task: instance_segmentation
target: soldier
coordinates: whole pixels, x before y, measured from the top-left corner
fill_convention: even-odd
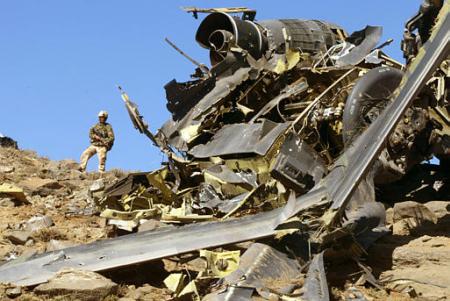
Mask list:
[[[105,111],[100,111],[98,115],[99,122],[91,128],[89,134],[91,145],[82,153],[80,161],[80,165],[79,170],[83,172],[85,171],[88,160],[96,153],[97,153],[99,163],[98,170],[100,172],[105,172],[106,153],[112,148],[114,141],[114,134],[111,125],[106,122],[109,114]]]

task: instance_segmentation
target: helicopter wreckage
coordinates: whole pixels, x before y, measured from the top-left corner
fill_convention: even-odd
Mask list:
[[[450,127],[448,93],[449,71],[449,1],[438,4],[425,1],[417,15],[408,21],[402,46],[407,62],[405,66],[386,55],[381,49],[391,41],[379,45],[383,29],[370,26],[349,35],[339,26],[323,21],[290,19],[255,21],[255,11],[243,8],[219,9],[186,8],[197,17],[201,13],[208,13],[197,29],[196,41],[210,52],[211,68],[197,62],[169,43],[198,66],[190,81],[181,83],[173,80],[166,84],[167,107],[172,116],[156,134],[151,133],[135,105],[123,90],[122,97],[135,127],[147,136],[167,157],[167,162],[157,171],[132,174],[111,186],[96,200],[102,215],[120,228],[132,231],[144,220],[155,219],[178,226],[137,233],[44,254],[24,262],[0,267],[0,281],[26,285],[35,285],[46,281],[63,267],[79,267],[94,271],[103,271],[200,250],[200,256],[206,259],[208,267],[188,283],[183,273],[172,275],[166,281],[177,297],[188,296],[210,300],[250,300],[254,293],[267,299],[272,294],[302,300],[329,300],[329,295],[324,262],[337,253],[350,258],[360,258],[369,245],[389,231],[385,225],[385,210],[383,204],[377,201],[376,190],[387,189],[403,178],[420,163],[435,156],[441,160],[441,166],[448,166],[450,155]],[[270,238],[277,244],[252,243],[241,256],[239,251],[214,252],[206,249]],[[205,278],[214,282],[216,289],[209,289],[206,297],[196,289]],[[288,281],[304,277],[300,286]]]

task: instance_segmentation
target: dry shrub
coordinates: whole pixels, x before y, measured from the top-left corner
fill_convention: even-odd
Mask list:
[[[58,240],[66,240],[67,238],[66,234],[57,229],[53,228],[44,228],[37,231],[32,234],[32,238],[36,241],[48,242],[53,239]]]

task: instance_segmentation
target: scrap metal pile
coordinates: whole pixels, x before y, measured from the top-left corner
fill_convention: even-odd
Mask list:
[[[290,195],[298,197],[306,193],[324,177],[342,153],[380,113],[388,102],[404,75],[404,66],[384,54],[378,45],[382,32],[382,28],[369,26],[362,30],[349,35],[340,27],[326,22],[311,20],[281,20],[253,21],[254,14],[244,10],[242,20],[224,12],[215,10],[202,21],[196,33],[197,43],[210,51],[211,69],[201,65],[192,76],[194,80],[182,83],[172,80],[166,86],[167,108],[173,115],[154,136],[150,133],[135,106],[123,91],[122,94],[135,126],[149,135],[152,140],[168,157],[168,162],[158,171],[133,175],[109,188],[99,205],[105,209],[101,215],[114,219],[131,220],[123,226],[131,230],[141,219],[156,218],[170,222],[188,222],[229,218],[273,209],[285,205]],[[434,156],[445,157],[448,145],[446,133],[448,120],[442,120],[447,116],[445,83],[449,66],[443,64],[414,106],[409,109],[391,137],[379,161],[380,165],[375,172],[375,184],[389,184],[399,179],[415,165]]]
[[[388,42],[380,44],[382,28],[369,26],[350,35],[338,26],[324,21],[291,19],[254,21],[255,12],[247,9],[187,9],[195,15],[207,12],[196,33],[196,41],[210,52],[211,68],[199,63],[191,81],[180,83],[174,79],[166,85],[167,107],[172,116],[155,135],[151,133],[135,105],[122,90],[122,96],[134,125],[168,156],[162,168],[152,172],[133,174],[106,189],[103,197],[97,197],[101,215],[120,228],[132,231],[145,220],[156,219],[166,223],[189,225],[124,236],[108,242],[99,242],[95,245],[68,249],[61,255],[50,254],[16,267],[12,266],[2,271],[5,278],[22,284],[35,284],[46,280],[61,267],[82,265],[87,269],[99,271],[177,255],[176,264],[183,262],[183,253],[271,237],[265,244],[257,243],[243,247],[224,247],[223,252],[201,251],[200,256],[206,260],[206,268],[188,268],[170,276],[165,283],[178,297],[189,296],[211,300],[249,300],[254,293],[264,298],[282,297],[286,300],[329,300],[329,295],[323,260],[339,257],[358,259],[372,242],[387,232],[384,206],[375,199],[375,187],[386,187],[405,176],[416,165],[435,156],[447,165],[450,157],[450,127],[448,94],[449,72],[449,2],[431,3],[425,1],[418,14],[407,25],[403,47],[409,65],[403,66],[381,51]],[[43,269],[38,276],[28,270]],[[371,283],[370,272],[361,265]],[[242,12],[241,19],[230,14]]]

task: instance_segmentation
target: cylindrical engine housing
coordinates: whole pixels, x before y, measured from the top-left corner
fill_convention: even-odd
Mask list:
[[[275,20],[269,20],[257,22],[246,20],[242,20],[224,13],[217,12],[209,14],[201,23],[196,34],[196,40],[201,46],[210,50],[213,64],[217,63],[217,53],[222,53],[222,58],[231,47],[237,46],[247,51],[253,58],[258,59],[268,50],[273,50],[278,53],[282,53],[286,51],[286,44],[291,49],[295,49],[304,52],[312,53],[325,52],[330,47],[336,44],[341,39],[338,34],[338,30],[344,31],[337,26],[330,23],[314,20],[285,19]]]

